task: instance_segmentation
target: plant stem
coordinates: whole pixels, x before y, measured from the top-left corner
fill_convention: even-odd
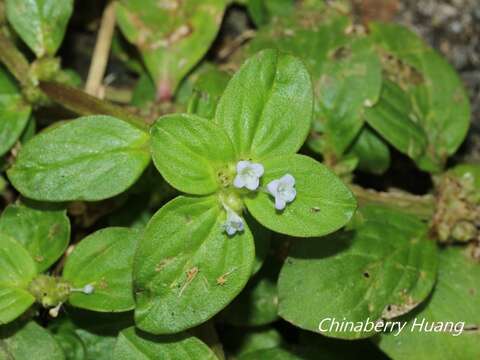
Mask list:
[[[7,68],[19,82],[23,86],[27,86],[29,83],[29,64],[27,60],[23,54],[17,49],[11,41],[5,34],[1,28],[0,30],[0,60]]]
[[[104,93],[105,97],[104,98],[115,103],[128,104],[130,104],[132,99],[132,90],[128,88],[118,88],[111,86],[105,86],[104,89]]]
[[[426,195],[420,196],[398,191],[381,192],[369,189],[365,189],[357,185],[352,185],[349,186],[357,198],[360,205],[370,203],[383,204],[417,216],[424,220],[429,220],[433,217],[435,210],[435,198],[431,195]]]
[[[114,2],[110,2],[105,9],[103,15],[94,51],[93,56],[88,75],[85,90],[89,94],[95,96],[99,96],[109,56],[115,25],[115,9]]]
[[[73,87],[53,82],[40,82],[40,89],[53,100],[68,109],[76,113],[83,115],[100,115],[98,114],[108,115],[119,118],[143,130],[148,130],[149,127],[145,120],[116,105],[89,95],[84,92]]]

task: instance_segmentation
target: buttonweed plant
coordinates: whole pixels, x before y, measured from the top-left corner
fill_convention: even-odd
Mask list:
[[[361,357],[403,359],[480,359],[480,242],[480,166],[449,161],[467,136],[470,119],[469,101],[458,75],[446,60],[409,29],[393,23],[360,23],[346,1],[244,0],[235,3],[227,0],[120,0],[101,5],[94,1],[52,0],[1,0],[0,11],[0,359],[192,359],[356,359]],[[78,44],[77,30],[98,20],[99,29],[86,82],[82,82],[82,67],[70,58],[82,57],[83,46]],[[396,321],[408,324],[425,321],[424,329],[400,332],[381,325]],[[380,326],[320,326],[323,319]],[[461,332],[437,324],[462,323]],[[105,78],[108,57],[115,66]],[[103,10],[95,21],[95,7]]]

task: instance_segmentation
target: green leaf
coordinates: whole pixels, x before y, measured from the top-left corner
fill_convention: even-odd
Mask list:
[[[139,49],[146,66],[156,85],[157,91],[157,98],[168,99],[173,95],[178,85],[183,78],[205,54],[215,38],[220,26],[226,4],[225,0],[208,0],[202,1],[188,0],[177,3],[166,3],[153,0],[145,0],[141,2],[134,0],[121,0],[117,7],[117,18],[119,26],[126,38]]]
[[[86,359],[84,360],[111,360],[113,351],[116,343],[116,337],[107,335],[102,335],[84,330],[85,329],[77,329],[75,332],[80,338],[84,344],[87,350]]]
[[[378,342],[380,349],[393,358],[401,360],[406,359],[475,359],[480,357],[480,333],[478,329],[480,325],[480,293],[478,289],[478,280],[480,276],[480,266],[477,261],[473,259],[467,248],[451,247],[440,251],[438,278],[437,284],[432,295],[426,303],[417,310],[398,320],[408,321],[403,331],[397,336],[391,333],[382,334]],[[451,322],[458,327],[449,328],[445,331],[420,331],[419,324],[424,321],[423,330],[431,327],[433,322],[437,327],[439,323],[444,325]],[[458,331],[462,326],[459,322],[464,322],[464,331],[458,336]],[[413,327],[415,320],[417,325]]]
[[[356,208],[356,201],[350,190],[343,184],[341,180],[323,165],[308,157],[301,155],[286,156],[265,159],[263,163],[266,172],[262,178],[262,186],[289,173],[295,178],[297,195],[294,201],[286,206],[282,212],[275,210],[273,197],[265,192],[259,192],[245,199],[248,210],[262,225],[274,231],[289,235],[302,237],[321,236],[337,230],[346,224],[352,216]]]
[[[193,92],[188,104],[188,112],[209,119],[214,118],[218,103],[230,79],[230,74],[220,70],[207,62],[202,68],[193,86]]]
[[[112,358],[120,360],[174,359],[191,360],[213,360],[218,359],[210,348],[196,337],[181,334],[165,336],[155,336],[143,333],[132,327],[122,331],[119,335]]]
[[[29,119],[30,118],[31,108],[28,104],[24,102],[23,98],[14,80],[0,64],[0,150],[0,156],[4,155],[15,143],[19,138],[26,127]]]
[[[155,101],[155,85],[148,74],[146,72],[142,72],[137,82],[133,91],[131,102],[132,105],[139,108],[147,107]]]
[[[292,0],[245,0],[247,7],[248,12],[253,21],[255,25],[260,26],[266,24],[272,17],[277,16],[288,16],[294,10],[295,2]]]
[[[311,81],[307,70],[300,60],[290,55],[282,54],[275,50],[265,50],[249,59],[231,79],[217,107],[215,118],[215,122],[224,128],[235,146],[237,157],[244,159],[257,159],[269,156],[295,153],[303,144],[310,128],[313,106],[313,97]]]
[[[306,64],[312,75],[314,82],[318,81],[322,65],[327,59],[328,54],[334,49],[339,47],[348,42],[348,37],[345,32],[351,22],[348,16],[339,16],[338,12],[329,7],[325,7],[325,11],[318,12],[317,10],[312,11],[299,4],[296,4],[296,10],[290,14],[293,16],[285,16],[279,17],[270,25],[260,29],[253,40],[248,44],[246,50],[248,54],[253,54],[261,50],[266,49],[274,48],[301,58]],[[323,2],[320,6],[324,6]]]
[[[277,347],[283,345],[283,338],[279,331],[273,328],[264,327],[263,327],[249,329],[241,328],[229,328],[228,335],[224,337],[223,342],[225,347],[232,351],[237,357],[250,352]]]
[[[38,271],[41,272],[46,270],[57,261],[67,248],[70,238],[70,223],[65,210],[45,207],[32,203],[28,204],[22,205],[10,205],[5,209],[0,218],[0,232],[5,234],[18,241],[25,247],[35,261]]]
[[[71,360],[85,360],[87,357],[85,345],[79,336],[75,332],[70,330],[66,331],[53,335],[55,339],[58,343],[62,349],[65,355],[66,359]]]
[[[450,169],[448,172],[460,178],[469,178],[471,179],[476,190],[480,192],[480,164],[470,163],[461,163]]]
[[[157,334],[175,333],[203,323],[228,305],[244,287],[251,275],[255,256],[253,238],[247,226],[244,232],[229,238],[222,228],[226,216],[216,197],[186,197],[180,196],[168,203],[157,212],[149,223],[135,255],[134,276],[134,288],[136,299],[135,317],[137,326],[142,330]]]
[[[37,271],[35,263],[25,248],[15,240],[0,232],[0,325],[10,322],[19,316],[29,308],[34,303],[35,299],[26,289],[35,276]]]
[[[365,117],[368,124],[380,134],[399,151],[407,155],[411,158],[415,160],[422,156],[426,149],[427,143],[427,138],[424,131],[420,125],[411,119],[411,104],[407,94],[397,85],[389,80],[384,80],[380,101],[376,105],[366,110]]]
[[[212,122],[196,116],[187,114],[172,114],[159,118],[151,129],[153,159],[156,166],[166,181],[179,190],[188,193],[202,195],[211,193],[222,187],[222,172],[227,176],[228,171],[227,164],[235,161],[235,153],[231,142],[223,130]]]
[[[358,158],[358,169],[375,174],[381,175],[390,167],[390,151],[386,143],[374,132],[367,127],[364,127],[353,144],[349,152]]]
[[[232,75],[221,70],[218,65],[204,60],[197,66],[183,79],[178,88],[175,98],[175,102],[182,108],[184,107],[189,113],[193,113],[206,118],[213,118],[213,116],[206,116],[197,112],[198,109],[204,110],[213,111],[213,114],[219,99]],[[199,97],[198,102],[203,104],[198,104],[192,98]]]
[[[94,233],[81,241],[67,259],[63,273],[63,278],[71,284],[73,288],[80,289],[87,285],[91,285],[95,288],[93,293],[87,295],[80,291],[72,292],[69,297],[69,303],[74,306],[95,311],[112,312],[128,311],[134,308],[132,285],[132,271],[134,252],[141,233],[137,230],[122,228],[105,228]]]
[[[278,271],[273,264],[267,262],[258,274],[253,277],[239,296],[226,308],[222,314],[222,318],[228,323],[237,326],[259,326],[271,323],[278,319],[278,297],[276,284],[278,276]]]
[[[316,121],[323,122],[325,136],[328,148],[338,156],[342,154],[352,142],[362,127],[364,120],[363,115],[365,108],[374,104],[378,101],[380,93],[382,81],[380,60],[374,51],[372,42],[368,37],[355,38],[330,52],[328,59],[320,64],[321,69],[317,75],[319,79],[315,83],[315,91],[317,95],[318,109],[316,113]]]
[[[426,298],[434,285],[436,274],[436,248],[434,242],[427,239],[427,226],[413,216],[384,207],[369,206],[362,209],[361,214],[362,221],[355,225],[353,230],[336,233],[324,239],[307,239],[294,242],[289,256],[282,269],[279,280],[279,310],[280,316],[299,327],[329,336],[348,339],[353,339],[371,336],[375,331],[349,327],[342,331],[334,326],[330,327],[333,319],[350,321],[356,324],[360,322],[364,324],[368,321],[375,323],[379,319],[389,319],[408,312]],[[321,330],[320,322],[325,320]]]
[[[9,22],[22,39],[36,55],[39,59],[45,55],[52,56],[56,53],[63,39],[69,19],[73,10],[73,0],[64,0],[60,1],[54,0],[5,0],[6,14]]]
[[[78,360],[111,360],[114,348],[119,332],[124,329],[133,325],[133,312],[113,313],[102,313],[94,312],[72,308],[67,308],[68,318],[64,317],[49,323],[49,329],[63,348],[66,354],[68,359],[76,360],[78,358],[68,356],[73,353],[79,355]]]
[[[427,150],[422,158],[418,159],[417,163],[421,169],[428,171],[437,171],[441,170],[448,156],[454,154],[463,141],[467,133],[471,116],[468,97],[461,80],[451,65],[435,51],[429,47],[413,32],[399,25],[391,24],[372,23],[370,29],[373,37],[386,53],[392,55],[399,60],[402,68],[386,66],[386,72],[395,75],[406,73],[411,75],[397,80],[406,89],[411,99],[413,107],[413,113],[418,123],[424,128],[428,141]]]
[[[43,201],[60,201],[81,200],[94,201],[112,197],[126,190],[138,179],[148,164],[150,157],[148,145],[149,138],[148,134],[121,120],[107,116],[89,116],[77,119],[40,134],[31,139],[21,150],[16,161],[8,172],[9,179],[15,187],[26,197]]]
[[[60,346],[51,333],[33,321],[21,325],[15,324],[7,328],[0,329],[0,359],[30,360],[33,358],[36,360],[64,360],[65,356]]]
[[[331,7],[324,7],[323,2],[314,2],[310,4],[297,4],[295,10],[288,16],[280,16],[268,26],[261,28],[257,35],[247,46],[247,54],[267,48],[276,48],[302,58],[311,74],[316,97],[313,123],[314,131],[324,133],[322,148],[313,151],[330,152],[340,156],[353,140],[363,124],[363,111],[366,104],[373,104],[378,100],[381,84],[381,68],[378,56],[374,53],[370,39],[353,35],[347,35],[350,22],[349,17],[341,16]]]

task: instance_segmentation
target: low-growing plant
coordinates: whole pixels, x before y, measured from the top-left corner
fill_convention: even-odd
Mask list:
[[[105,7],[85,89],[78,71],[66,68],[57,53],[66,34],[77,31],[68,25],[71,16],[84,23],[87,14],[72,0],[6,0],[0,2],[0,190],[4,203],[0,218],[0,359],[282,359],[357,358],[359,352],[372,358],[471,359],[480,357],[480,265],[480,166],[449,161],[467,136],[470,119],[470,103],[458,75],[445,59],[406,27],[391,23],[358,23],[346,1],[244,0],[234,4],[227,0],[111,1]],[[135,87],[116,89],[103,80],[109,54],[123,76],[136,81]],[[420,177],[428,185],[392,190],[388,184],[420,183]],[[416,179],[396,179],[392,166],[404,168],[403,175]],[[365,187],[370,178],[383,185],[376,190]],[[231,32],[240,26],[242,34],[232,40]],[[238,25],[247,15],[251,25]]]

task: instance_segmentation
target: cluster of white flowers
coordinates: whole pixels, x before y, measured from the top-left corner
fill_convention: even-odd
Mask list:
[[[295,179],[291,174],[285,174],[283,177],[273,180],[268,183],[266,188],[269,194],[273,196],[275,201],[275,209],[280,211],[285,209],[286,205],[294,200],[296,196]],[[245,188],[251,191],[255,191],[259,188],[260,180],[264,173],[264,168],[262,164],[249,162],[251,161],[242,160],[237,163],[236,170],[236,176],[233,182],[234,187],[239,188]],[[224,227],[227,234],[231,236],[238,232],[243,231],[244,227],[243,219],[232,209],[224,205],[227,214],[227,218]]]

